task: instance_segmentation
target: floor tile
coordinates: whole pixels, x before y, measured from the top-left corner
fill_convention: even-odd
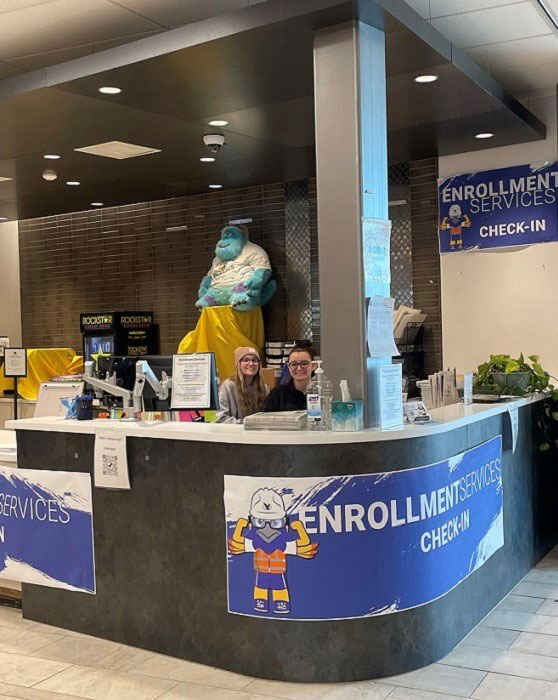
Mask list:
[[[537,634],[526,632],[521,632],[509,649],[513,651],[519,651],[528,653],[554,657],[558,657],[558,636],[543,634]]]
[[[171,679],[177,681],[237,690],[243,689],[252,679],[246,676],[200,664],[157,654],[132,669],[134,673],[152,677]]]
[[[428,691],[398,687],[392,691],[387,700],[463,700],[462,696],[449,695],[445,694]]]
[[[521,581],[512,592],[517,595],[521,595],[542,598],[558,598],[558,584],[546,583],[531,581]]]
[[[243,689],[244,692],[267,697],[277,697],[292,700],[382,700],[387,697],[394,688],[390,685],[383,685],[378,682],[366,681],[351,683],[329,684],[295,683],[289,683],[256,679]]]
[[[519,678],[516,676],[489,673],[474,692],[471,697],[477,700],[558,700],[558,684],[552,682],[546,681]]]
[[[499,610],[514,611],[518,612],[535,613],[542,605],[545,599],[526,596],[522,596],[513,594],[510,594],[494,609]]]
[[[32,622],[34,621],[25,620],[22,616],[21,610],[4,606],[0,606],[0,627],[32,628],[38,623]]]
[[[440,663],[470,669],[475,669],[542,680],[558,681],[558,660],[551,657],[516,651],[492,649],[462,644],[440,661]]]
[[[515,640],[519,633],[513,630],[485,627],[480,626],[474,629],[463,641],[464,644],[473,645],[498,649],[508,649],[512,642]]]
[[[175,686],[177,682],[164,679],[143,677],[135,674],[78,666],[73,666],[35,686],[40,690],[48,690],[52,692],[72,694],[91,700],[154,700]]]
[[[104,640],[89,637],[77,640],[73,637],[64,637],[54,641],[31,654],[32,656],[80,665],[92,666],[121,671],[128,671],[152,657],[154,653]]]
[[[543,583],[558,584],[558,570],[550,570],[546,569],[542,570],[538,569],[533,569],[527,574],[523,580],[524,582],[529,581]]]
[[[546,599],[543,603],[539,609],[537,610],[537,614],[552,616],[558,617],[558,601],[553,599]]]
[[[558,617],[547,616],[539,614],[534,614],[495,610],[486,617],[482,622],[482,626],[501,628],[520,631],[526,631],[544,634],[558,635]]]
[[[3,627],[0,633],[0,651],[10,653],[25,655],[40,649],[53,642],[63,639],[61,636],[36,632],[33,628],[21,628]]]
[[[554,570],[558,570],[558,558],[548,558],[550,559],[545,558],[538,563],[535,567],[536,570],[547,569]]]
[[[31,687],[27,688],[5,683],[0,683],[0,692],[11,698],[15,698],[18,700],[84,700],[77,696],[64,694],[52,693],[48,691],[40,690]],[[4,696],[1,694],[0,698]]]
[[[256,695],[245,691],[240,691],[186,683],[181,683],[164,695],[158,700],[269,700],[269,696]]]
[[[376,682],[404,687],[469,697],[485,675],[483,671],[462,668],[440,664],[435,664],[404,674],[383,679]]]
[[[17,685],[29,687],[34,685],[68,668],[68,664],[62,663],[19,655],[0,652],[0,683],[10,683]]]
[[[83,638],[96,638],[75,631],[46,624],[34,622],[30,622],[33,626],[34,631],[56,634],[64,636],[67,636]]]

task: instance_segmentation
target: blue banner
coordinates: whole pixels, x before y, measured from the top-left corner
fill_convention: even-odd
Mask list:
[[[438,181],[439,204],[439,222],[438,227],[441,253],[463,250],[525,245],[558,241],[558,164],[554,162],[540,167],[533,165],[523,165],[493,170],[457,175]]]
[[[227,538],[228,610],[232,613],[276,619],[318,620],[352,618],[392,613],[419,606],[443,596],[503,546],[503,507],[501,469],[501,435],[481,445],[439,463],[414,469],[350,476],[285,478],[225,476],[225,505]]]
[[[89,474],[81,473],[16,469],[0,466],[0,577],[12,580],[71,590],[95,593],[91,478]]]

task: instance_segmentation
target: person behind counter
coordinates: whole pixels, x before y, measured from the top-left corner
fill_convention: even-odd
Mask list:
[[[220,409],[217,422],[224,423],[242,423],[245,417],[261,410],[262,403],[269,391],[260,374],[260,359],[258,351],[252,347],[240,347],[235,350],[234,355],[236,374],[223,381],[219,390]]]
[[[273,388],[265,400],[261,410],[267,412],[306,410],[306,389],[316,368],[314,352],[308,345],[297,345],[291,351],[288,359],[289,381]]]

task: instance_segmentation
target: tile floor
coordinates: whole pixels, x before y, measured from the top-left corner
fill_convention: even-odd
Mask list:
[[[413,672],[375,681],[329,685],[285,683],[261,680],[132,648],[22,619],[20,611],[0,606],[0,700],[57,700],[85,698],[92,700],[262,700],[273,698],[292,700],[375,700],[458,700],[464,698],[479,700],[558,700],[558,546],[517,586],[456,649],[438,663]]]

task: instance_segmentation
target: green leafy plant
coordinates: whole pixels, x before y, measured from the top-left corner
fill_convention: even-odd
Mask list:
[[[550,382],[551,377],[549,373],[543,369],[538,355],[532,355],[525,359],[523,353],[517,359],[505,354],[491,355],[489,361],[478,366],[478,390],[488,391],[492,393],[503,393],[523,396],[531,393],[553,391],[554,389]],[[528,380],[525,389],[511,384],[506,387],[499,386],[494,377],[494,373],[502,373],[508,376],[517,373],[528,375]]]
[[[542,434],[538,449],[543,452],[554,448],[558,449],[558,391],[551,382],[552,376],[541,366],[539,355],[532,355],[525,359],[523,353],[517,358],[512,358],[509,354],[491,355],[489,361],[478,366],[478,373],[477,392],[523,396],[539,393],[546,397],[540,406],[540,413],[537,419],[537,425]],[[496,381],[494,374],[502,373],[507,376],[513,375],[522,376],[525,389],[511,382],[507,386],[503,386]]]

